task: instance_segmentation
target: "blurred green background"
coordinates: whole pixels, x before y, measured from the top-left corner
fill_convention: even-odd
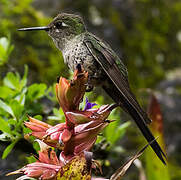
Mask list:
[[[161,106],[163,117],[164,136],[169,162],[168,170],[170,175],[168,179],[181,179],[181,95],[181,5],[181,1],[177,0],[74,0],[0,0],[0,38],[7,37],[9,43],[6,54],[0,47],[0,85],[3,86],[4,80],[8,72],[19,72],[22,78],[24,71],[24,64],[28,65],[29,69],[27,80],[27,87],[34,83],[44,83],[49,88],[46,92],[47,97],[39,96],[27,104],[26,108],[31,115],[35,115],[40,114],[44,117],[50,116],[55,119],[55,115],[58,116],[57,103],[53,95],[49,97],[49,94],[53,94],[53,84],[56,83],[56,78],[61,75],[68,78],[70,73],[67,67],[63,62],[62,54],[55,47],[52,41],[45,32],[18,32],[17,29],[22,27],[43,26],[48,24],[59,13],[64,12],[80,14],[84,20],[88,30],[108,42],[115,51],[122,59],[128,69],[131,88],[138,98],[141,104],[146,108],[149,100],[146,88],[153,90]],[[98,158],[106,160],[103,164],[105,169],[104,176],[110,176],[130,155],[135,153],[145,142],[133,122],[131,125],[122,124],[127,127],[125,131],[126,135],[120,140],[116,139],[112,144],[118,141],[117,144],[109,147],[115,147],[113,153],[110,148],[97,153]],[[131,118],[117,110],[113,116],[121,120],[116,123],[115,127],[110,128],[104,133],[107,138],[108,144],[113,131],[117,131],[122,133],[120,124],[126,119],[130,120]],[[15,165],[11,167],[7,165],[8,158],[0,161],[1,171],[6,171],[23,165],[14,161],[25,162],[21,159],[12,160],[12,154],[17,152],[11,152],[9,159]],[[102,96],[103,91],[98,88],[96,96],[94,93],[88,95],[92,100],[97,101],[99,104],[111,101],[107,96]],[[139,179],[138,174],[142,174],[140,168],[133,166],[125,177],[125,179]],[[3,172],[0,175],[1,179],[6,179]],[[41,109],[39,104],[34,106],[37,101],[42,104]],[[45,93],[46,86],[41,94]],[[145,161],[152,161],[152,156],[150,159]],[[2,94],[0,98],[5,99]],[[102,157],[98,155],[102,152]],[[103,139],[99,140],[102,144]],[[155,179],[154,177],[150,178],[146,179]],[[36,87],[40,89],[43,87]],[[1,88],[1,94],[3,93]],[[143,164],[145,163],[143,158]]]

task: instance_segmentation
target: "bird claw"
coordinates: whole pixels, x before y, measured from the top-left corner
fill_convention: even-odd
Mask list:
[[[91,92],[94,88],[94,86],[89,84],[86,84],[86,92]]]
[[[79,71],[77,72],[82,72],[82,68],[81,64],[77,64],[76,69]]]
[[[86,88],[86,92],[91,92],[94,88],[94,86],[92,85],[90,76],[88,76],[88,80],[86,84],[85,83]]]

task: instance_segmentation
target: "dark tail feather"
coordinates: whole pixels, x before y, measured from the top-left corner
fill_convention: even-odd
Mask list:
[[[128,112],[134,120],[137,125],[144,136],[149,143],[152,141],[151,146],[154,151],[162,162],[166,165],[166,163],[163,157],[163,155],[166,159],[166,156],[159,145],[156,140],[154,142],[153,140],[155,139],[151,132],[147,126],[144,119],[144,116],[143,116],[135,109],[133,105],[124,98],[114,85],[112,85],[111,88],[110,88],[103,86],[104,89],[116,103],[117,103],[121,102],[121,106],[124,110]]]
[[[127,108],[131,116],[135,121],[135,122],[148,142],[150,142],[154,140],[155,139],[151,132],[145,123],[140,116],[140,115],[133,111],[135,110],[131,107],[128,106],[130,106],[128,103],[126,110]],[[166,165],[165,161],[163,157],[163,155],[166,159],[166,156],[157,142],[158,141],[154,141],[151,145],[152,148],[162,162]]]

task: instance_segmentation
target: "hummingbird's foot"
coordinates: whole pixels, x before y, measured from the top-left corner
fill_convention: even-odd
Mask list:
[[[86,88],[86,92],[91,92],[94,88],[93,84],[92,83],[92,77],[90,76],[88,76],[88,79],[86,85],[85,83]]]
[[[82,72],[82,68],[81,64],[77,64],[76,69],[79,71],[77,72]]]
[[[84,69],[81,64],[77,64],[76,68],[78,71],[77,77],[80,78],[84,76]]]
[[[90,84],[85,84],[86,86],[86,92],[91,92],[94,88],[94,86]]]

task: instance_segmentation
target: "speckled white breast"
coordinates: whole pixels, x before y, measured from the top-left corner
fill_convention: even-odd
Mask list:
[[[75,70],[78,63],[79,64],[83,65],[83,66],[86,71],[88,71],[89,75],[92,76],[99,77],[100,73],[100,67],[83,42],[83,38],[81,36],[77,36],[77,37],[73,39],[69,42],[66,45],[63,51],[63,55],[65,63],[67,63],[69,67],[71,70]]]

